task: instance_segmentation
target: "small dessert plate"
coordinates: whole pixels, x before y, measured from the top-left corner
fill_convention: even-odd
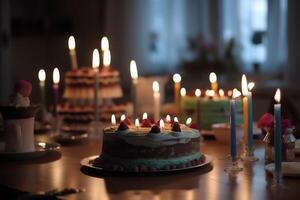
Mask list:
[[[46,142],[35,142],[35,149],[37,150],[30,152],[21,152],[17,153],[13,152],[5,152],[4,149],[4,144],[2,141],[0,144],[0,160],[3,159],[8,160],[6,159],[13,160],[22,159],[22,160],[26,159],[30,159],[39,157],[44,155],[50,152],[59,150],[60,148],[60,144],[51,142],[52,143]]]
[[[203,155],[205,156],[205,160],[204,162],[193,166],[176,169],[162,170],[153,171],[145,172],[131,172],[133,171],[128,172],[124,171],[125,172],[115,171],[109,171],[104,169],[100,167],[94,166],[92,163],[92,161],[96,159],[99,155],[95,155],[93,156],[87,157],[81,160],[80,164],[82,165],[80,166],[86,167],[89,169],[96,170],[100,172],[111,172],[124,173],[124,174],[128,173],[133,174],[131,173],[138,174],[149,174],[169,172],[174,172],[187,170],[204,167],[205,166],[211,163],[213,159],[212,158],[211,156],[204,154]]]
[[[55,140],[56,141],[60,143],[76,143],[81,142],[87,138],[88,138],[88,133],[79,131],[77,132],[61,132],[57,135],[53,136]]]
[[[282,162],[282,176],[285,177],[295,177],[300,178],[300,162]],[[267,172],[272,175],[274,174],[275,166],[275,164],[273,163],[271,163],[265,166],[266,173]]]

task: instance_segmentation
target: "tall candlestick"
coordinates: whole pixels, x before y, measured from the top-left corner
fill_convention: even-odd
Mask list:
[[[180,74],[177,73],[173,75],[174,87],[174,99],[176,108],[179,113],[181,111],[179,111],[180,109],[180,92],[181,82],[181,78]]]
[[[39,82],[40,91],[41,95],[42,114],[42,118],[43,122],[45,120],[46,110],[45,93],[45,84],[46,74],[44,69],[40,69],[42,70],[39,70],[38,74]]]
[[[280,97],[281,99],[280,89],[277,89],[274,98],[277,103],[274,106],[275,124],[275,135],[274,139],[275,147],[275,171],[277,178],[277,180],[275,181],[279,182],[280,178],[281,171],[282,165],[281,167],[282,157],[281,144],[282,146],[281,137],[281,110]]]
[[[154,81],[152,85],[153,90],[154,104],[154,120],[157,121],[160,119],[160,99],[159,84],[157,81]]]
[[[95,117],[95,121],[98,122],[99,120],[99,102],[98,98],[99,82],[99,70],[100,60],[99,53],[98,49],[94,49],[93,53],[92,66],[94,70],[94,95]]]
[[[248,89],[247,80],[245,75],[243,75],[242,78],[242,92],[244,96],[243,99],[243,114],[244,128],[243,126],[244,133],[244,137],[243,139],[245,148],[248,148],[248,142],[249,132],[248,134],[249,128],[248,130],[249,125],[248,122],[249,124],[248,116],[249,118],[248,109],[248,105],[249,107],[248,100]]]
[[[130,72],[132,80],[132,87],[131,92],[133,107],[133,117],[136,118],[137,116],[137,107],[138,109],[137,100],[137,91],[138,77],[138,73],[136,63],[134,60],[131,60],[130,65]]]
[[[53,112],[54,110],[53,114],[56,118],[57,114],[57,107],[59,95],[59,88],[60,74],[58,68],[55,68],[53,71],[53,87],[54,99]]]
[[[214,72],[211,72],[209,75],[209,80],[211,84],[211,90],[213,90],[216,94],[218,91],[218,89],[217,76]]]
[[[196,104],[196,110],[197,116],[196,120],[197,118],[197,123],[200,128],[200,101],[201,91],[200,89],[196,89],[195,91],[195,95],[197,99]]]
[[[78,68],[77,59],[76,52],[75,47],[76,49],[75,38],[72,36],[70,36],[68,40],[68,44],[70,56],[71,64],[73,70],[76,70]]]

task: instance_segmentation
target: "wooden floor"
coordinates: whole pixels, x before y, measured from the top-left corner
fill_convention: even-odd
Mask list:
[[[81,144],[69,146],[63,146],[61,150],[61,154],[53,153],[46,157],[29,162],[0,162],[0,185],[6,186],[28,192],[47,191],[56,188],[74,187],[85,188],[87,192],[66,196],[65,199],[95,199],[99,200],[114,199],[140,199],[171,200],[182,199],[186,200],[207,199],[237,199],[241,200],[256,199],[300,199],[300,183],[299,179],[283,179],[284,188],[280,190],[274,190],[268,187],[272,182],[272,177],[266,175],[264,168],[264,152],[262,142],[256,141],[255,155],[261,159],[254,163],[240,163],[244,170],[235,177],[228,176],[223,169],[230,164],[227,156],[229,151],[228,146],[219,144],[217,141],[203,141],[201,144],[201,151],[213,157],[213,164],[200,169],[178,173],[139,177],[127,176],[120,177],[114,174],[107,174],[103,173],[93,174],[89,171],[82,169],[80,165],[81,159],[99,153],[99,141],[90,139]],[[46,136],[38,136],[38,140],[49,140]]]

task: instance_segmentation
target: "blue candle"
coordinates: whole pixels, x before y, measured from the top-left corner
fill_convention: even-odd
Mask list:
[[[253,149],[253,110],[252,97],[252,93],[250,92],[249,91],[247,96],[248,98],[248,148],[251,153]]]
[[[236,112],[236,103],[235,99],[232,99],[230,102],[230,121],[231,139],[231,144],[230,142],[231,148],[231,152],[232,162],[235,162],[237,159],[237,154],[236,137],[236,116],[235,118]]]
[[[275,148],[275,171],[278,176],[281,172],[282,153],[281,150],[281,104],[279,103],[280,101],[280,91],[278,88],[274,97],[275,101],[277,102],[274,106],[275,124],[275,128],[274,126],[275,132],[274,142]]]

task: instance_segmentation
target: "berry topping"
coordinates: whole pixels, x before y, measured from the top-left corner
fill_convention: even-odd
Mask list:
[[[131,122],[129,118],[127,117],[122,121],[127,125],[131,125]]]
[[[177,132],[181,132],[180,125],[178,122],[174,122],[172,126],[172,131]]]
[[[31,94],[32,88],[32,84],[29,82],[25,80],[20,80],[16,82],[15,87],[16,92],[20,93],[21,94],[25,97],[27,97]]]
[[[150,133],[160,133],[160,130],[159,126],[155,125],[153,125],[150,131]]]
[[[129,128],[125,122],[123,121],[122,121],[119,126],[118,129],[118,131],[123,131],[129,129]]]
[[[146,119],[145,118],[142,122],[141,127],[151,127],[151,123],[150,120]]]

